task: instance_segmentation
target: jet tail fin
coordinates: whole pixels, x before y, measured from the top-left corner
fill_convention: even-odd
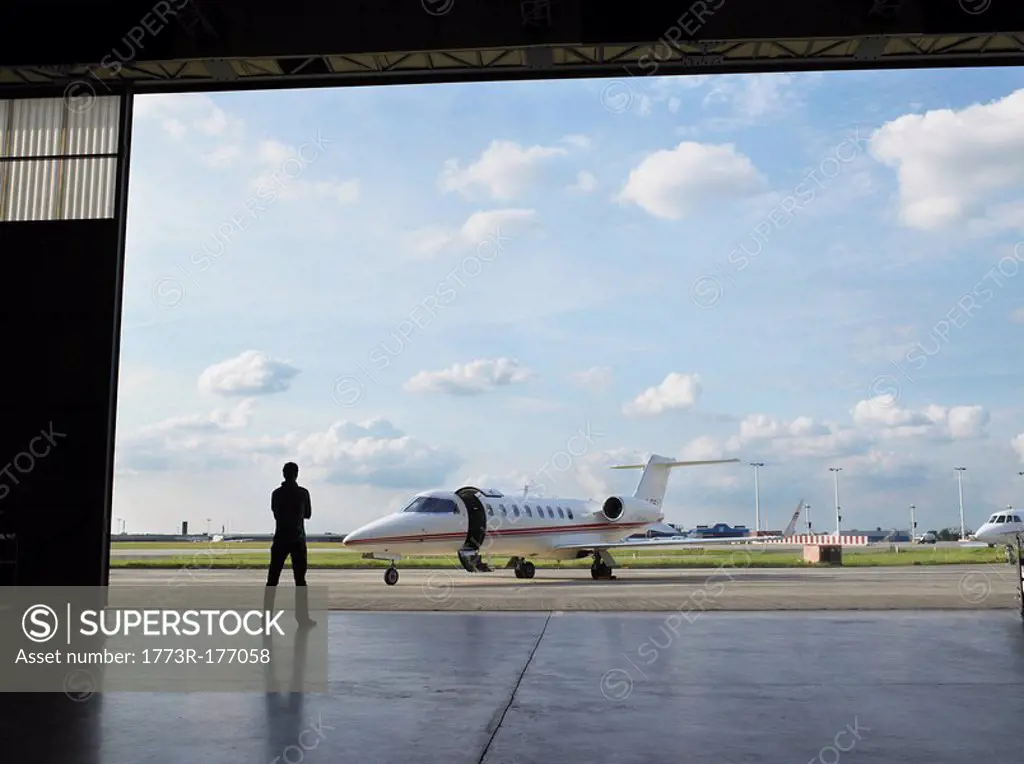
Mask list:
[[[668,457],[653,454],[648,460],[646,464],[616,465],[610,469],[642,469],[643,472],[633,497],[639,499],[661,508],[667,488],[670,469],[675,467],[733,463],[739,462],[739,458],[717,460],[683,461],[674,460]]]
[[[802,498],[798,503],[798,504],[793,514],[789,524],[783,532],[781,537],[786,538],[794,535],[799,516],[804,506],[804,502]]]

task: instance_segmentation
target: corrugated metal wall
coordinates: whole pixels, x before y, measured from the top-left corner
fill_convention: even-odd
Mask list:
[[[71,103],[59,98],[0,101],[0,221],[30,221],[114,218],[114,205],[120,98],[115,95]]]

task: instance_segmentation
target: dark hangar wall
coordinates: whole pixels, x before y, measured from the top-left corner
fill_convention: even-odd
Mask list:
[[[112,430],[119,330],[123,221],[118,168],[127,169],[117,152],[128,135],[119,129],[121,98],[98,99],[89,113],[73,114],[60,99],[0,101],[0,326],[5,342],[0,394],[0,583],[24,585],[105,585],[109,551]]]

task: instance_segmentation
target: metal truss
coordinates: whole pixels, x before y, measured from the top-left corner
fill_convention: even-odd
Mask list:
[[[227,90],[256,88],[372,85],[443,82],[731,73],[1024,65],[1024,31],[986,34],[938,35],[897,35],[872,37],[707,41],[670,47],[664,40],[646,45],[563,45],[493,49],[334,55],[294,58],[242,59],[203,59],[157,62],[120,63],[109,72],[102,67],[0,68],[0,89],[55,88],[82,81],[114,91],[130,83],[136,93]]]

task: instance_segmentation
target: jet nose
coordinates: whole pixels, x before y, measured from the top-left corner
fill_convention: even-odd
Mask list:
[[[365,526],[364,526],[346,535],[342,542],[342,546],[348,546],[369,540],[370,534]]]

